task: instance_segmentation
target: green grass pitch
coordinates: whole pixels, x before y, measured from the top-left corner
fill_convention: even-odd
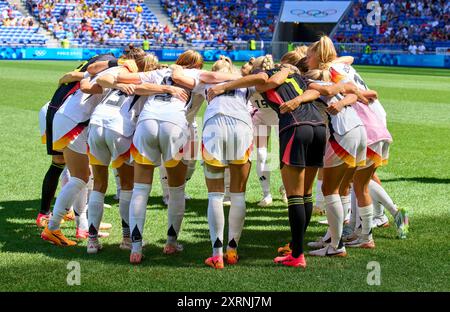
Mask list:
[[[407,208],[411,215],[411,230],[407,240],[396,240],[395,226],[375,230],[376,250],[350,250],[347,259],[307,258],[308,267],[305,271],[275,266],[272,262],[277,247],[288,241],[289,233],[286,208],[280,200],[277,190],[281,182],[279,172],[273,172],[272,190],[276,200],[271,208],[258,208],[256,204],[261,195],[254,168],[248,185],[246,222],[240,245],[241,262],[237,265],[227,267],[222,271],[215,271],[203,264],[204,259],[211,254],[206,214],[207,195],[202,172],[199,167],[186,189],[193,198],[187,202],[187,210],[180,239],[186,250],[177,256],[166,256],[162,254],[166,230],[166,210],[161,204],[161,189],[156,179],[149,203],[144,238],[149,244],[144,250],[146,260],[139,266],[131,266],[128,262],[129,253],[118,249],[121,234],[117,202],[112,199],[115,189],[112,178],[106,201],[114,207],[105,211],[104,220],[113,223],[114,227],[109,238],[103,240],[104,250],[97,255],[87,255],[85,241],[74,248],[59,248],[41,240],[34,222],[39,207],[41,182],[50,160],[40,142],[38,126],[38,111],[53,93],[59,76],[74,67],[79,62],[45,62],[1,61],[0,66],[0,173],[0,291],[307,291],[450,291],[450,263],[449,259],[450,223],[450,70],[373,67],[357,67],[370,87],[377,90],[388,113],[389,128],[394,138],[389,165],[378,172],[385,188],[399,206]],[[66,282],[68,262],[75,260],[81,264],[81,286],[69,286]],[[369,261],[379,261],[381,270],[381,286],[370,286],[367,282]],[[326,228],[318,223],[319,218],[315,216],[307,234],[307,241],[315,240]],[[75,237],[74,223],[65,223],[62,230],[70,237]]]

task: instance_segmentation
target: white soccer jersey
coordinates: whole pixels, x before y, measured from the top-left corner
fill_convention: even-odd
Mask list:
[[[144,120],[151,119],[171,122],[183,127],[187,125],[186,115],[191,103],[191,98],[187,103],[169,94],[156,94],[158,95],[149,96],[146,101],[140,116],[139,121]],[[173,85],[172,74],[171,68],[167,68],[139,74],[142,82],[164,85]],[[194,79],[196,85],[198,85],[200,73],[202,72],[196,69],[185,69],[183,74]]]
[[[89,120],[94,110],[97,105],[108,91],[108,89],[104,89],[102,94],[87,94],[78,89],[75,93],[68,97],[58,111],[58,112],[63,114],[72,120],[76,123],[84,122]],[[111,74],[115,74],[119,71],[120,67],[112,67],[100,73],[91,79],[90,83],[94,84],[96,80],[100,77],[104,75]]]
[[[256,125],[277,126],[279,123],[278,115],[267,103],[263,96],[255,90],[254,94],[250,98],[250,102],[252,106],[255,110],[254,115],[257,116],[254,120],[254,124]],[[255,123],[256,119],[258,121]]]
[[[112,130],[126,137],[132,136],[136,127],[137,120],[146,100],[146,96],[132,95],[128,95],[117,89],[110,89],[103,99],[96,107],[91,117],[90,122],[92,124]]]
[[[359,117],[356,111],[350,106],[345,106],[338,114],[334,115],[330,114],[331,118],[331,123],[334,131],[341,136],[345,134],[358,126],[363,126],[363,123]],[[329,97],[325,96],[319,97],[329,106],[343,99],[344,98],[341,94],[337,94],[337,95]],[[327,86],[332,85],[332,83],[325,82],[321,81],[312,81],[312,82]]]
[[[360,75],[356,71],[352,66],[344,63],[333,63],[332,68],[331,66],[330,71],[333,82],[337,83],[343,80],[348,80],[355,83],[357,87],[363,90],[370,90]],[[369,106],[372,110],[384,124],[386,127],[387,121],[386,123],[386,118],[387,114],[379,100],[375,100]]]
[[[250,98],[255,92],[255,88],[238,88],[240,89],[231,90],[213,98],[211,102],[209,102],[204,115],[204,123],[213,116],[220,114],[232,117],[241,120],[251,127],[252,127],[252,121],[250,113],[248,109],[248,102]],[[206,95],[209,89],[215,86],[214,84],[202,84],[201,87],[195,89],[198,93],[202,93]]]

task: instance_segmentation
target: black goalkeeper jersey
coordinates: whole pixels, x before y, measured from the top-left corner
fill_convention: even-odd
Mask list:
[[[306,82],[300,74],[290,74],[283,84],[276,88],[265,92],[262,95],[270,107],[277,112],[279,119],[279,131],[280,133],[294,126],[305,124],[314,125],[312,126],[326,125],[326,121],[324,111],[325,105],[320,101],[312,101],[314,102],[303,103],[292,112],[281,114],[280,111],[280,106],[284,103],[295,98],[305,92],[308,87]],[[276,68],[265,72],[271,77],[280,70],[280,69]]]
[[[80,84],[77,80],[76,82],[70,82],[72,83],[63,84],[56,90],[50,102],[49,106],[53,107],[53,109],[58,109],[63,103],[65,99],[79,89]],[[104,54],[95,56],[88,60],[80,64],[74,71],[86,72],[88,66],[98,61],[105,61],[116,60],[118,59],[111,54]]]

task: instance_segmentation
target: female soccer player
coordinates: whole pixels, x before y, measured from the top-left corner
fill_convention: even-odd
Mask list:
[[[324,248],[310,252],[309,255],[316,256],[338,256],[343,257],[347,255],[346,251],[341,238],[345,217],[345,213],[339,192],[342,185],[346,191],[350,181],[344,181],[345,176],[349,177],[353,176],[356,167],[365,165],[366,152],[367,146],[367,138],[365,128],[361,120],[351,105],[356,104],[358,97],[354,94],[343,95],[338,93],[320,97],[327,105],[327,111],[330,117],[329,129],[329,133],[324,160],[323,179],[322,187],[331,237],[331,241]],[[321,70],[310,70],[306,73],[306,77],[312,80],[309,87],[322,92],[322,86],[328,86],[332,85],[329,71]]]
[[[359,215],[361,219],[361,233],[356,233],[352,236],[353,240],[345,244],[349,247],[374,248],[375,244],[372,237],[372,227],[373,209],[372,200],[369,191],[369,184],[377,168],[387,162],[389,145],[393,141],[386,127],[386,114],[381,104],[376,98],[369,106],[356,104],[354,107],[366,127],[368,142],[366,167],[358,169],[353,177],[353,187],[357,198]],[[308,64],[309,68],[316,68],[329,69],[331,74],[331,78],[333,82],[338,82],[345,78],[353,81],[360,90],[367,92],[368,88],[362,79],[350,65],[344,64],[330,63],[338,57],[334,46],[330,38],[324,36],[317,42],[312,45],[308,51]],[[408,230],[408,218],[404,210],[398,210],[395,217],[398,228],[399,237],[404,237]]]
[[[130,226],[132,241],[132,248],[130,256],[130,263],[136,264],[142,261],[142,237],[145,220],[146,208],[153,178],[154,167],[161,165],[161,157],[168,174],[169,194],[169,206],[168,210],[169,222],[168,239],[164,249],[164,253],[171,254],[181,250],[181,246],[176,242],[183,218],[185,205],[184,192],[186,172],[186,166],[181,160],[183,150],[188,138],[188,133],[186,117],[186,112],[190,99],[186,90],[177,87],[175,95],[171,93],[173,89],[172,70],[167,68],[138,74],[122,74],[118,76],[118,82],[142,84],[143,89],[150,84],[159,84],[167,87],[166,93],[149,96],[146,100],[138,121],[131,149],[134,162],[134,185],[130,208]],[[195,68],[200,69],[204,63],[199,53],[192,51],[186,51],[177,59],[177,64],[190,69],[183,72],[198,81],[198,72]]]
[[[304,202],[305,189],[311,188],[318,168],[323,166],[323,156],[326,139],[326,130],[325,121],[318,103],[314,102],[320,95],[316,90],[307,90],[307,85],[303,78],[297,73],[290,73],[290,69],[277,69],[247,76],[234,82],[216,86],[208,91],[210,98],[240,87],[256,86],[256,90],[263,93],[265,99],[271,108],[277,112],[279,118],[280,164],[283,183],[287,192],[289,217],[292,239],[292,252],[286,256],[274,258],[274,262],[288,266],[307,267],[303,252],[303,242],[307,224],[307,219]],[[282,71],[288,71],[288,81],[283,77],[287,73]]]
[[[131,249],[131,242],[129,224],[129,206],[132,194],[133,174],[133,169],[130,159],[130,149],[136,122],[146,98],[139,95],[133,96],[126,94],[135,92],[135,87],[116,83],[117,76],[121,73],[130,72],[126,67],[122,66],[113,73],[99,77],[96,82],[100,87],[110,90],[91,114],[88,139],[88,155],[94,179],[93,190],[89,198],[89,217],[88,221],[89,227],[89,240],[87,246],[87,253],[97,253],[102,247],[98,240],[98,233],[103,213],[104,199],[108,184],[108,166],[112,160],[112,168],[117,169],[120,178],[121,191],[119,197],[119,207],[122,223],[123,240],[119,248],[126,249]],[[154,55],[148,54],[134,60],[139,71],[150,71],[156,69],[158,65],[158,60]],[[163,92],[162,88],[158,86],[156,91]]]
[[[250,99],[253,109],[252,116],[252,120],[254,131],[257,158],[256,163],[256,170],[263,193],[263,198],[259,201],[258,206],[263,207],[270,206],[273,201],[270,189],[270,170],[268,167],[268,143],[272,127],[278,125],[278,116],[267,104],[263,97],[259,93],[255,92]],[[269,55],[265,56],[262,56],[255,59],[250,59],[249,62],[242,67],[241,72],[243,76],[250,74],[251,70],[261,69],[262,70],[268,70],[274,67],[273,58]]]
[[[59,228],[60,222],[64,215],[76,200],[76,204],[74,210],[78,217],[76,238],[83,239],[88,238],[88,229],[86,213],[87,193],[87,183],[89,179],[90,172],[86,146],[87,146],[87,127],[91,113],[102,98],[101,87],[94,82],[100,76],[117,70],[117,59],[111,55],[106,55],[97,61],[107,61],[105,65],[113,68],[102,72],[92,79],[84,78],[80,83],[79,87],[66,98],[63,104],[56,112],[53,122],[53,135],[52,139],[53,143],[52,148],[57,151],[62,151],[71,176],[68,183],[63,187],[56,201],[53,214],[47,226],[42,232],[41,237],[45,240],[57,245],[68,246],[76,245],[76,242],[68,239],[63,235]]]
[[[223,255],[224,229],[225,224],[223,207],[224,193],[224,175],[225,167],[229,167],[230,173],[230,194],[231,204],[228,218],[229,222],[228,242],[225,257],[226,262],[231,265],[236,264],[239,258],[237,250],[244,223],[246,206],[245,201],[245,191],[251,165],[249,159],[252,145],[253,133],[251,117],[247,107],[247,103],[254,90],[242,88],[221,95],[208,102],[204,117],[202,144],[202,155],[205,163],[204,168],[206,182],[208,190],[208,220],[213,251],[212,257],[206,259],[204,264],[220,270],[224,267]],[[212,67],[213,72],[233,73],[235,70],[230,59],[222,56]],[[207,91],[213,84],[203,83],[194,90],[205,95]]]
[[[105,56],[100,55],[80,64],[77,68],[70,72],[63,75],[59,80],[59,85],[52,98],[40,111],[39,116],[42,143],[47,145],[47,154],[52,156],[52,163],[46,173],[42,183],[41,200],[41,205],[40,210],[36,219],[36,223],[38,227],[46,227],[50,218],[50,210],[51,202],[54,198],[60,176],[64,169],[65,163],[62,153],[54,150],[52,146],[53,128],[53,119],[56,112],[61,106],[66,98],[79,88],[79,83],[83,78],[87,70],[96,71],[92,67],[95,63],[101,61]],[[62,220],[74,220],[73,212],[69,211]]]

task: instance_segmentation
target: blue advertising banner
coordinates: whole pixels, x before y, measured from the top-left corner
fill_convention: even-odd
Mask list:
[[[207,50],[199,51],[202,55],[205,61],[214,61],[218,60],[221,55],[229,57],[233,61],[248,61],[252,57],[258,57],[264,55],[264,50],[243,50],[227,51],[215,49],[211,50]],[[179,55],[183,53],[186,50],[162,49],[162,55],[160,59],[164,61],[175,61]]]
[[[75,48],[68,49],[58,48],[22,48],[4,47],[0,47],[0,59],[21,60],[85,60],[99,54],[112,53],[118,58],[123,53],[123,49],[117,48],[112,49],[102,48],[93,49]],[[150,52],[154,52],[160,59],[161,55],[161,51],[147,51]]]
[[[101,48],[93,49],[74,48],[70,49],[54,48],[0,47],[0,60],[86,60],[98,54],[111,53],[118,57],[122,54],[123,50],[118,48],[110,49]],[[450,68],[450,55],[415,55],[401,54],[379,53],[372,53],[370,54],[352,54],[355,58],[355,64],[366,65],[400,66],[421,67]],[[260,50],[242,50],[228,51],[214,49],[200,51],[205,61],[214,61],[218,59],[221,54],[229,57],[234,61],[246,61],[253,57],[258,57],[264,55],[264,51]],[[175,61],[180,54],[185,50],[171,49],[163,49],[161,50],[153,50],[147,51],[153,53],[162,61]]]
[[[355,57],[355,64],[360,65],[369,65],[392,66],[417,67],[449,68],[450,68],[450,55],[418,55],[400,54],[378,53],[372,53],[370,54],[344,54]]]

